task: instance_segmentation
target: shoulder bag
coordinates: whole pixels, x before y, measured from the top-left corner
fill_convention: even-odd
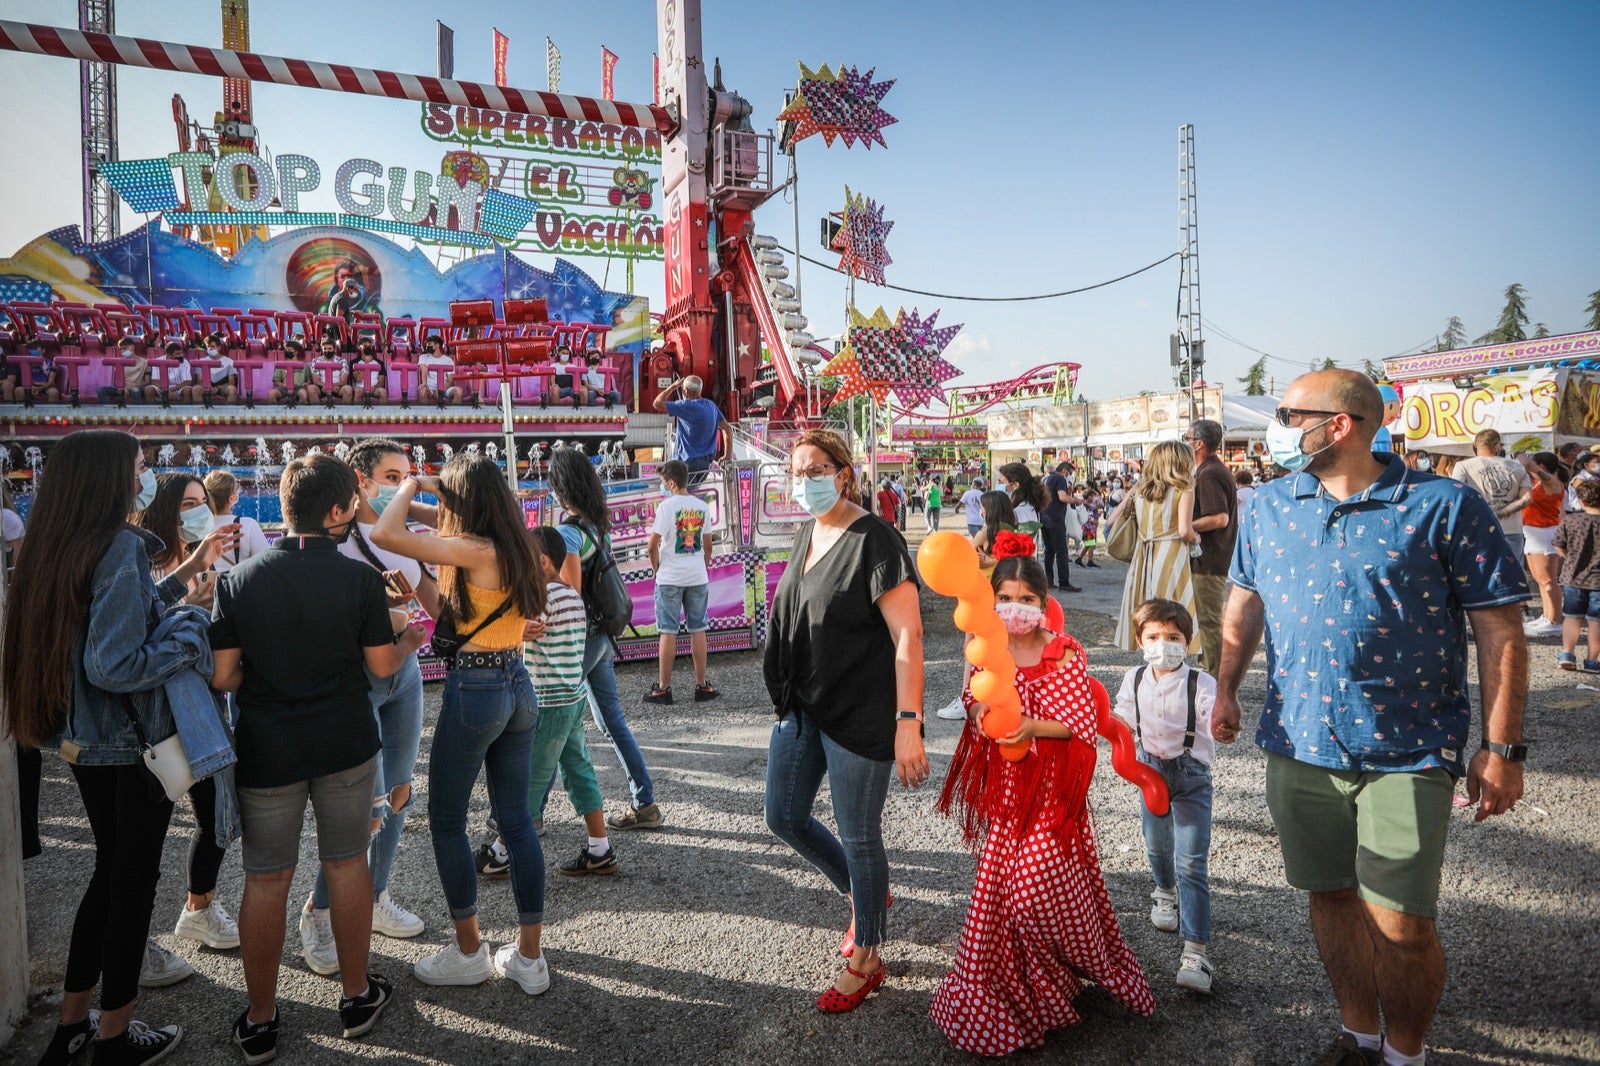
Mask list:
[[[196,782],[192,774],[188,757],[177,732],[157,744],[150,744],[133,709],[131,699],[124,694],[121,701],[123,708],[132,724],[141,753],[141,767],[153,799],[165,798],[174,804],[185,795]]]
[[[1136,515],[1137,507],[1137,499],[1129,498],[1126,505],[1108,531],[1104,539],[1105,550],[1112,558],[1125,563],[1131,562],[1138,546],[1139,539]]]
[[[511,606],[513,597],[508,594],[504,601],[491,613],[465,634],[461,634],[456,631],[453,612],[436,624],[430,643],[434,654],[444,659],[448,671],[458,651],[479,632],[503,615]]]

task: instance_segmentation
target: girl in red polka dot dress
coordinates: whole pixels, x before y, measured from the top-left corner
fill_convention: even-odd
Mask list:
[[[1043,608],[1050,600],[1045,572],[1030,553],[1001,559],[991,578],[1018,671],[1016,683],[1024,714],[1017,732],[1002,742],[1031,742],[1032,750],[1019,762],[1010,762],[977,725],[986,709],[963,691],[970,721],[958,744],[938,807],[945,814],[958,807],[967,842],[984,841],[954,967],[935,995],[929,1015],[958,1049],[993,1057],[1043,1045],[1045,1032],[1080,1022],[1073,1003],[1086,981],[1097,983],[1139,1016],[1154,1013],[1154,999],[1137,959],[1122,938],[1101,873],[1086,794],[1096,761],[1095,736],[1101,725],[1089,684],[1084,650],[1073,637],[1049,630]]]

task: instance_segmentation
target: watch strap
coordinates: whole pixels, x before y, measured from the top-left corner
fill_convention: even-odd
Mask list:
[[[1525,743],[1505,744],[1490,741],[1486,739],[1481,743],[1481,748],[1508,760],[1516,762],[1524,761],[1527,757],[1528,747]]]

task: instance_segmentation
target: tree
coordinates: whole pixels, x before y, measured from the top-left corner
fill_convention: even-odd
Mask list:
[[[1447,322],[1445,330],[1440,336],[1435,351],[1448,351],[1460,348],[1466,342],[1466,333],[1460,318],[1456,316],[1450,316]]]
[[[1479,343],[1494,344],[1506,344],[1527,339],[1524,328],[1530,321],[1526,310],[1525,289],[1518,283],[1513,283],[1506,288],[1504,295],[1506,302],[1496,326],[1488,333],[1479,338]]]
[[[1541,339],[1549,336],[1549,331],[1545,323],[1540,322],[1535,324],[1535,329],[1533,335],[1534,339]]]
[[[1263,356],[1248,368],[1245,375],[1237,380],[1245,386],[1245,396],[1259,396],[1266,395],[1264,380],[1267,375],[1267,358]]]
[[[1332,357],[1325,357],[1321,360],[1314,359],[1310,361],[1310,370],[1315,371],[1337,369],[1337,365]]]
[[[1362,362],[1362,367],[1363,373],[1375,382],[1383,380],[1384,376],[1383,367],[1370,359],[1364,358]]]
[[[1597,290],[1589,295],[1589,303],[1584,310],[1590,316],[1585,328],[1590,331],[1600,331],[1600,290]]]

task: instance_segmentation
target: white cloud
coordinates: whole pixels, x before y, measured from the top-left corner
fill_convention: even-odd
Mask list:
[[[945,349],[944,355],[953,361],[957,360],[964,356],[988,352],[992,350],[992,343],[988,335],[963,333],[957,335]]]

